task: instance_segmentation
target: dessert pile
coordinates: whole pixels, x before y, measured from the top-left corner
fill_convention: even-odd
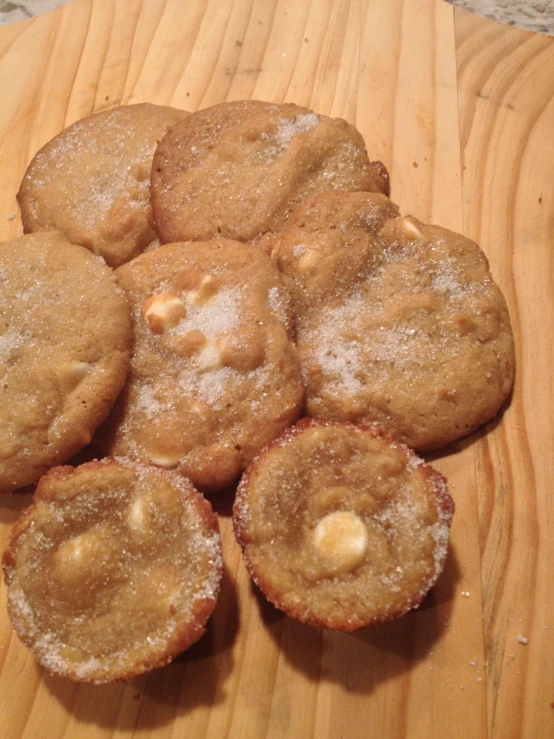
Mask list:
[[[314,626],[350,631],[394,618],[419,605],[444,568],[454,504],[443,477],[415,453],[447,446],[495,416],[510,392],[514,375],[514,343],[506,304],[480,248],[466,237],[402,214],[391,200],[388,173],[382,162],[370,162],[361,134],[350,124],[295,105],[242,100],[191,113],[149,104],[123,106],[76,121],[43,147],[30,162],[18,194],[25,235],[0,245],[0,493],[37,483],[33,501],[14,526],[3,562],[10,619],[18,636],[44,668],[75,680],[98,683],[129,679],[164,664],[199,639],[216,604],[223,571],[218,520],[206,496],[238,484],[233,512],[234,530],[251,577],[270,602],[290,616]],[[91,442],[99,459],[79,466],[64,463]]]

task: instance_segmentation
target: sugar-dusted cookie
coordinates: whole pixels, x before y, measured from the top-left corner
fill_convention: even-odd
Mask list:
[[[69,126],[43,147],[32,160],[23,179],[18,196],[25,233],[56,229],[64,232],[73,243],[82,245],[102,256],[110,266],[116,267],[142,252],[148,244],[157,238],[151,219],[149,190],[152,157],[157,144],[169,128],[186,114],[173,108],[147,104],[123,106],[89,116]]]
[[[128,293],[134,316],[135,340],[129,381],[97,441],[107,453],[127,456],[180,472],[202,490],[211,491],[230,485],[265,443],[277,436],[298,417],[303,398],[299,364],[291,338],[289,297],[275,264],[260,248],[220,238],[206,243],[164,245],[139,257],[115,271],[119,281]]]
[[[389,193],[388,173],[380,162],[370,162],[360,133],[344,120],[328,118],[293,104],[276,105],[259,101],[241,101],[220,104],[194,113],[174,126],[164,137],[155,153],[152,172],[152,202],[156,224],[162,242],[195,241],[221,236],[242,241],[251,241],[265,233],[279,231],[297,203],[310,194],[324,190],[362,190]]]
[[[440,575],[446,558],[450,524],[454,507],[443,477],[411,452],[373,425],[331,424],[302,419],[296,427],[265,448],[245,472],[238,489],[233,512],[234,529],[250,574],[268,600],[291,616],[312,625],[348,631],[398,617],[419,604]]]
[[[56,467],[39,480],[33,503],[14,525],[3,563],[10,619],[18,635],[42,666],[54,673],[80,681],[99,683],[126,680],[166,663],[201,637],[215,605],[222,573],[221,546],[217,519],[208,503],[187,480],[165,471],[134,465],[125,460],[106,459],[77,467]]]
[[[108,413],[124,383],[129,364],[131,337],[131,326],[126,296],[116,282],[112,271],[100,259],[81,247],[71,244],[58,231],[20,237],[0,245],[0,492],[5,493],[34,482],[49,468],[64,461],[88,443],[95,429]]]
[[[298,349],[306,388],[307,415],[324,420],[379,423],[394,437],[418,450],[439,448],[467,434],[496,415],[510,391],[514,375],[514,345],[506,303],[489,272],[487,259],[479,247],[469,239],[440,227],[425,225],[411,217],[398,217],[397,209],[383,196],[364,193],[324,193],[311,198],[297,208],[272,251],[282,271],[293,281],[297,318]]]

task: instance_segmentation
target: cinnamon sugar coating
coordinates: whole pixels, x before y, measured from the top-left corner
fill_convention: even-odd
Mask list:
[[[52,470],[39,481],[32,505],[25,511],[12,529],[10,543],[3,560],[9,615],[17,634],[43,667],[52,672],[79,681],[99,683],[127,680],[166,663],[201,637],[216,602],[222,571],[221,549],[218,524],[209,504],[187,481],[173,474],[112,459],[88,463],[77,468],[61,467]]]
[[[86,117],[67,127],[36,154],[26,171],[18,196],[25,233],[56,229],[64,232],[73,243],[81,245],[102,256],[110,266],[116,267],[142,252],[157,236],[152,223],[149,188],[152,157],[157,144],[169,128],[187,114],[173,108],[144,103],[122,106]]]
[[[265,449],[245,472],[238,489],[233,512],[234,529],[251,576],[269,601],[291,616],[311,625],[349,631],[398,617],[419,604],[443,570],[449,537],[449,529],[454,506],[443,477],[402,445],[394,442],[374,425],[359,427],[348,424],[331,424],[304,419]]]
[[[210,242],[166,245],[142,255],[115,272],[132,305],[135,339],[129,380],[108,421],[99,432],[97,440],[103,450],[178,471],[203,491],[215,491],[231,484],[259,450],[298,418],[303,396],[299,364],[292,338],[290,299],[281,276],[272,260],[260,248],[219,238]]]
[[[427,225],[410,216],[399,217],[397,208],[385,197],[377,194],[328,192],[309,198],[296,209],[280,237],[270,246],[280,268],[292,283],[297,322],[297,344],[306,390],[306,414],[322,420],[378,423],[394,437],[418,450],[436,449],[460,438],[495,416],[512,388],[515,362],[513,338],[506,303],[489,271],[487,259],[480,248],[468,238],[437,226]]]
[[[152,202],[156,224],[162,243],[205,240],[220,236],[240,241],[251,241],[268,232],[279,232],[296,204],[309,195],[319,191],[333,189],[363,190],[389,193],[388,173],[380,162],[370,162],[360,133],[344,120],[328,118],[293,104],[276,105],[259,101],[226,102],[198,111],[177,124],[165,135],[154,155],[152,171]]]

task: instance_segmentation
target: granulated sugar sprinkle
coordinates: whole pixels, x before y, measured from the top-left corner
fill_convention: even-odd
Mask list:
[[[289,119],[281,119],[278,126],[276,134],[276,141],[281,150],[288,147],[293,137],[299,133],[308,132],[319,123],[320,118],[316,113],[310,112],[310,113],[297,115],[293,120]]]
[[[170,333],[181,335],[198,330],[208,338],[215,338],[236,329],[239,317],[241,293],[237,288],[223,290],[215,295],[211,300],[202,305],[191,305],[187,307],[187,314]]]

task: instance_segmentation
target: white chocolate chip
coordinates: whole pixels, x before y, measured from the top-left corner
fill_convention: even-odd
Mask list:
[[[160,334],[165,332],[177,325],[181,319],[185,317],[186,313],[186,307],[184,303],[178,296],[164,293],[160,293],[151,297],[144,302],[141,309],[141,314],[144,319],[153,333]]]
[[[320,254],[314,249],[305,251],[297,263],[297,270],[302,273],[310,271],[320,260]]]
[[[318,553],[332,572],[337,573],[343,573],[351,571],[361,562],[368,545],[368,538],[366,526],[360,517],[351,511],[335,511],[322,518],[318,523],[313,533],[313,542]]]
[[[198,361],[200,369],[205,370],[211,370],[220,369],[223,365],[223,360],[222,353],[215,344],[209,343],[200,353],[198,357]]]
[[[78,577],[88,566],[89,562],[96,559],[103,546],[102,538],[94,531],[88,531],[69,540],[60,546],[55,555],[55,559],[59,575],[68,578]]]
[[[186,302],[190,305],[196,305],[198,301],[197,299],[198,297],[198,292],[196,291],[187,291],[184,296],[186,300]]]
[[[64,365],[61,369],[61,375],[66,383],[72,388],[75,388],[88,374],[93,369],[93,365],[87,362],[80,362],[78,361]]]
[[[219,281],[214,277],[210,275],[205,275],[197,289],[186,293],[185,298],[190,305],[196,305],[205,303],[214,296],[218,289]]]
[[[82,560],[83,556],[86,546],[83,546],[83,537],[81,536],[73,539],[67,542],[62,549],[63,555],[66,560],[71,560],[74,562],[78,562]]]
[[[403,232],[410,240],[415,241],[419,241],[423,242],[426,240],[423,234],[418,228],[412,221],[409,216],[404,216],[397,219],[397,223],[401,228]]]
[[[148,528],[146,511],[145,513],[146,502],[144,498],[139,497],[134,502],[130,508],[127,518],[127,522],[131,529],[138,533],[144,533]]]
[[[71,376],[80,381],[90,372],[92,368],[92,364],[85,362],[77,362],[71,366],[70,370]]]
[[[202,421],[207,421],[209,417],[209,406],[204,403],[201,404],[197,402],[193,402],[190,407],[191,411],[192,411],[198,415]]]
[[[169,469],[176,467],[179,463],[182,455],[177,456],[176,454],[159,454],[151,452],[147,452],[147,456],[152,463],[156,465],[164,468]]]

